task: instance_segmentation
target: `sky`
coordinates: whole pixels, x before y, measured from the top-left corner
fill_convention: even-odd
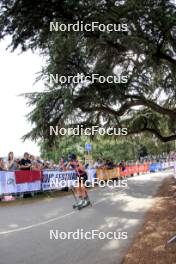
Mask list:
[[[0,111],[1,115],[0,120],[0,157],[6,157],[9,151],[13,151],[16,157],[23,156],[23,153],[27,151],[28,152],[35,155],[39,155],[39,148],[36,143],[29,140],[23,142],[21,139],[22,136],[31,130],[31,125],[26,118],[26,114],[30,112],[30,108],[27,106],[25,98],[19,96],[19,94],[27,92],[40,91],[43,89],[43,83],[41,82],[34,85],[35,80],[37,76],[37,73],[41,70],[43,62],[42,58],[38,54],[34,54],[30,51],[20,54],[20,51],[11,52],[10,50],[6,50],[9,43],[7,39],[0,42]]]

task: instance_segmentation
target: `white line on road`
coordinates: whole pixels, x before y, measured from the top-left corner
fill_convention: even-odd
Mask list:
[[[19,232],[31,229],[37,227],[48,224],[49,223],[57,221],[73,214],[77,212],[75,211],[73,211],[71,212],[61,216],[50,219],[46,221],[45,221],[35,224],[23,227],[14,229],[12,230],[8,230],[2,231],[0,232],[0,236],[3,235],[9,234],[12,233]],[[107,200],[108,199],[104,198],[92,204],[95,205],[99,204],[101,203]],[[118,191],[118,193],[122,191],[123,191],[125,190],[122,190]]]
[[[0,235],[3,235],[11,233],[18,232],[34,228],[40,226],[48,224],[48,223],[56,221],[71,215],[75,213],[75,211],[73,211],[71,212],[61,216],[50,219],[46,221],[41,222],[36,224],[31,225],[20,228],[15,229],[11,230],[4,231],[0,232]]]

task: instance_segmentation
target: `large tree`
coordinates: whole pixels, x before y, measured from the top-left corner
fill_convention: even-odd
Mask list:
[[[34,110],[28,115],[29,119],[36,127],[25,136],[34,139],[42,137],[49,140],[52,145],[56,138],[49,136],[49,125],[64,127],[71,124],[84,124],[85,126],[97,124],[108,126],[127,126],[130,134],[145,132],[152,133],[164,142],[176,140],[176,7],[173,2],[166,0],[143,1],[137,0],[115,1],[89,0],[85,1],[57,0],[50,1],[44,0],[2,0],[0,18],[1,37],[8,35],[13,36],[11,45],[14,50],[20,45],[23,51],[30,49],[40,49],[47,59],[47,65],[42,71],[42,75],[58,74],[58,77],[63,76],[75,75],[82,72],[85,76],[95,73],[106,76],[111,75],[128,75],[128,82],[116,84],[102,83],[97,82],[93,83],[82,82],[79,86],[73,83],[69,84],[63,84],[49,83],[46,79],[45,92],[28,94],[29,103],[34,106]],[[50,32],[49,23],[54,20],[60,23],[75,23],[79,20],[85,23],[96,21],[106,24],[110,23],[117,24],[128,23],[128,31],[111,33],[98,31],[90,32]]]

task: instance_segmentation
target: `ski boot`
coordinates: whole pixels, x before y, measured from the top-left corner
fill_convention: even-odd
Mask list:
[[[83,203],[83,199],[81,197],[80,199],[77,203],[73,205],[73,209],[80,208],[81,207]]]

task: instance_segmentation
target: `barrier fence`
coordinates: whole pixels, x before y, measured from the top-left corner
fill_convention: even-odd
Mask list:
[[[61,189],[63,186],[63,181],[67,183],[64,187],[72,185],[72,182],[76,180],[77,177],[75,171],[63,171],[65,172],[59,171],[46,170],[44,171],[18,171],[12,172],[0,171],[0,195],[21,193],[39,191],[45,191],[57,189]],[[94,178],[98,178],[100,180],[110,180],[118,178],[122,178],[127,176],[131,176],[139,174],[160,171],[174,166],[174,162],[166,162],[162,163],[143,164],[135,165],[128,165],[123,169],[119,167],[112,169],[87,169],[88,180],[91,184]]]

